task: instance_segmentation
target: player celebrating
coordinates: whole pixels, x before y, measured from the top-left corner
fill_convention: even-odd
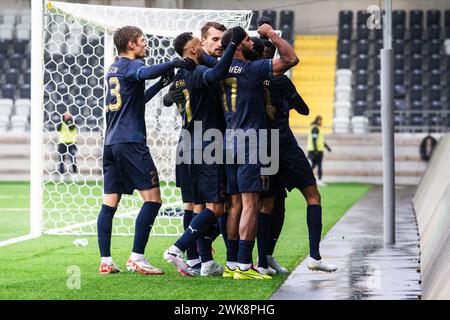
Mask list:
[[[284,40],[276,34],[269,25],[264,24],[257,29],[260,35],[266,36],[273,41],[280,53],[280,58],[250,62],[253,44],[248,36],[243,40],[241,45],[237,48],[233,62],[228,75],[224,82],[224,90],[223,105],[228,129],[232,130],[241,129],[244,133],[251,130],[267,129],[267,122],[264,107],[264,92],[263,81],[282,74],[298,63],[298,59],[293,48]],[[245,164],[236,164],[237,154],[233,152],[234,164],[226,164],[227,184],[227,193],[231,194],[231,208],[227,223],[227,264],[225,268],[224,276],[231,277],[235,279],[271,279],[271,277],[260,273],[252,267],[252,252],[255,240],[257,225],[257,215],[259,211],[260,192],[263,191],[263,182],[261,176],[261,163],[251,164],[247,160],[251,150],[245,148]],[[232,35],[228,30],[222,38],[222,47],[226,47]],[[234,140],[226,145],[227,150],[239,150]]]
[[[236,48],[247,34],[241,27],[236,27],[230,30],[232,35],[230,44],[226,50],[221,60],[212,69],[200,64],[204,53],[199,39],[188,32],[180,34],[174,41],[175,50],[179,55],[193,60],[199,64],[194,71],[190,72],[181,70],[177,74],[174,80],[175,86],[182,88],[185,96],[185,103],[178,105],[183,118],[183,126],[186,131],[183,136],[183,153],[187,152],[186,145],[190,148],[191,157],[188,161],[195,160],[195,153],[199,151],[203,154],[203,150],[210,143],[203,143],[197,147],[195,140],[195,134],[203,135],[206,130],[220,128],[222,124],[221,119],[218,115],[222,110],[213,108],[220,106],[220,98],[213,86],[215,82],[224,78],[228,71]],[[193,194],[195,203],[206,203],[206,208],[193,218],[189,226],[178,240],[163,254],[166,260],[176,266],[181,274],[190,276],[195,275],[183,259],[183,252],[208,232],[215,222],[217,217],[223,214],[223,203],[225,195],[224,189],[225,185],[223,168],[216,163],[206,164],[202,158],[202,163],[187,164],[186,168],[189,173],[189,184]],[[224,269],[211,259],[204,262],[202,257],[201,275],[222,275]],[[201,131],[196,132],[195,129],[197,124],[201,124]],[[189,137],[192,141],[186,141]]]
[[[322,214],[321,199],[310,164],[302,150],[299,146],[289,126],[289,111],[294,108],[300,115],[309,115],[309,109],[297,91],[294,85],[288,77],[282,75],[264,83],[269,91],[266,97],[266,108],[270,127],[279,129],[280,137],[280,175],[286,187],[290,191],[295,188],[301,191],[307,203],[307,221],[309,237],[310,256],[308,260],[308,268],[312,270],[330,272],[337,270],[335,265],[322,261],[319,248],[322,228]],[[280,233],[284,219],[284,192],[279,188],[284,186],[277,185],[273,194],[277,198],[271,200],[276,202],[275,209],[272,214],[270,236],[268,240],[267,255],[268,265],[280,273],[284,273],[286,269],[280,265],[272,255],[278,237]],[[267,59],[273,57],[276,49],[270,41],[264,40],[265,48],[262,56]]]
[[[103,157],[104,193],[103,203],[97,221],[98,241],[101,257],[100,274],[107,274],[120,272],[120,268],[114,263],[111,257],[110,248],[113,217],[121,198],[122,194],[132,194],[134,190],[138,190],[144,202],[136,219],[134,243],[131,255],[126,264],[128,270],[148,275],[153,274],[163,274],[163,271],[151,265],[144,256],[144,252],[152,225],[161,205],[158,175],[146,143],[145,103],[155,91],[144,92],[145,88],[145,80],[156,78],[169,72],[176,68],[192,68],[196,66],[185,60],[176,59],[159,65],[146,66],[142,60],[146,55],[147,41],[140,29],[132,26],[125,26],[115,31],[113,40],[120,57],[117,61],[113,63],[105,77],[106,87],[106,128]]]

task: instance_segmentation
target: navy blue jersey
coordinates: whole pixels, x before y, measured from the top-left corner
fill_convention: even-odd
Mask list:
[[[105,139],[105,145],[131,142],[136,143],[146,143],[145,104],[144,98],[145,80],[139,80],[138,73],[139,69],[145,66],[144,61],[137,59],[131,60],[125,57],[122,57],[112,64],[105,78],[106,88],[106,121],[107,125]]]
[[[268,59],[260,60],[248,63],[234,58],[227,76],[221,83],[222,91],[222,102],[226,119],[227,129],[240,129],[244,130],[251,129],[267,129],[267,121],[264,106],[264,88],[262,84],[264,80],[272,78],[272,60]]]
[[[296,145],[298,145],[294,135],[291,130],[289,124],[289,114],[291,107],[286,99],[293,95],[286,90],[292,86],[289,86],[290,80],[287,76],[284,75],[275,77],[270,80],[264,81],[265,99],[265,105],[268,124],[270,129],[279,129],[279,140],[280,146],[286,147]]]
[[[203,75],[209,68],[203,65],[198,65],[194,71],[189,71],[182,69],[178,71],[174,79],[175,86],[178,88],[183,88],[183,92],[185,96],[185,102],[177,105],[179,111],[182,118],[182,127],[190,133],[192,141],[191,148],[205,148],[210,142],[203,142],[201,146],[194,145],[194,122],[199,121],[202,125],[202,134],[209,129],[217,129],[224,133],[225,125],[225,119],[221,107],[220,94],[218,84],[214,82],[212,85],[208,85],[204,82]]]

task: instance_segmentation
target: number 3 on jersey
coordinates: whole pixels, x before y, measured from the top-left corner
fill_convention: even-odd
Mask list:
[[[236,112],[237,89],[237,79],[234,77],[229,77],[224,80],[221,84],[222,91],[223,95],[223,104],[225,112]],[[229,87],[231,95],[230,99],[231,105],[231,109],[230,106],[227,100],[227,92],[226,87]]]
[[[108,82],[109,84],[111,98],[116,96],[116,103],[107,105],[107,111],[117,111],[121,109],[122,105],[121,97],[120,92],[120,82],[118,78],[116,77],[111,77]]]

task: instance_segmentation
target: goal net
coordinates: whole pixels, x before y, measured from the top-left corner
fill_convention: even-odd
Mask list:
[[[45,1],[43,28],[43,119],[42,128],[43,132],[41,232],[49,234],[96,234],[96,220],[102,201],[102,163],[103,131],[105,127],[104,108],[104,73],[117,56],[112,39],[114,29],[126,25],[135,25],[143,30],[148,40],[147,64],[163,63],[176,56],[171,42],[180,32],[191,31],[200,36],[200,27],[207,21],[217,21],[228,27],[239,25],[246,29],[250,26],[251,11],[157,9],[89,5]],[[147,142],[159,173],[163,204],[152,230],[153,235],[175,235],[181,233],[183,208],[180,191],[175,187],[175,155],[181,123],[176,107],[162,107],[162,96],[169,89],[165,88],[146,105]],[[72,114],[77,130],[77,152],[75,158],[78,173],[74,173],[72,163],[73,157],[68,153],[61,171],[60,158],[57,148],[58,142],[57,126],[66,110]],[[117,235],[131,235],[134,231],[134,221],[142,203],[137,191],[131,196],[123,196],[114,220],[113,233]],[[158,79],[145,83],[149,87]]]

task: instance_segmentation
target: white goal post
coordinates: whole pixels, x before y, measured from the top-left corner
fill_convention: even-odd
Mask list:
[[[207,21],[217,21],[228,27],[239,25],[248,30],[252,14],[251,10],[195,10],[123,7],[79,4],[52,1],[32,0],[32,58],[31,165],[31,225],[30,236],[38,236],[42,234],[96,235],[96,218],[102,202],[102,154],[104,122],[103,109],[103,78],[105,70],[114,60],[116,55],[112,39],[113,30],[125,25],[134,25],[140,27],[146,35],[149,43],[149,53],[146,59],[147,64],[162,63],[176,56],[171,43],[180,32],[191,31],[200,36],[200,27]],[[175,107],[162,107],[162,97],[167,88],[151,100],[146,107],[146,116],[148,143],[160,177],[163,205],[152,231],[152,235],[175,235],[182,233],[182,219],[183,207],[179,190],[175,186],[175,153],[180,127],[180,120]],[[65,111],[72,113],[78,131],[76,162],[78,173],[73,173],[69,155],[62,173],[59,169],[58,138],[56,127]],[[136,191],[132,196],[124,196],[114,219],[113,235],[131,235],[134,231],[134,219],[140,207],[141,201]],[[147,81],[147,86],[151,85],[153,81]]]

